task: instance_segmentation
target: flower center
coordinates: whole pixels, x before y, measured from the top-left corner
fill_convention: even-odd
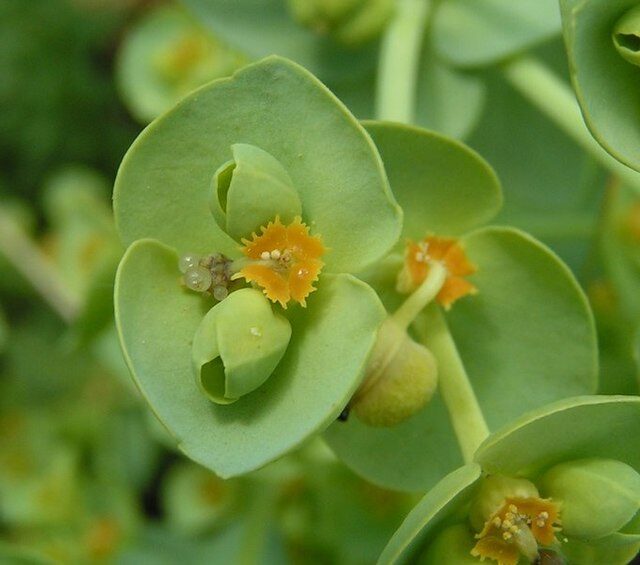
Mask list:
[[[533,562],[538,554],[538,545],[549,546],[555,541],[555,535],[559,528],[559,513],[558,506],[550,499],[532,498],[507,498],[501,508],[487,520],[482,531],[477,535],[478,541],[472,550],[471,554],[482,559],[488,558],[496,561],[501,565],[517,565],[521,555]]]
[[[476,272],[476,267],[468,260],[462,247],[456,239],[433,236],[428,236],[418,242],[410,241],[406,245],[404,266],[398,276],[396,288],[398,292],[406,294],[414,291],[427,277],[434,263],[439,262],[444,266],[447,272],[447,277],[436,299],[445,309],[449,309],[455,301],[469,294],[474,294],[478,291],[475,286],[463,278]]]
[[[248,260],[240,270],[233,275],[232,279],[244,278],[247,282],[252,282],[259,286],[272,302],[279,302],[285,309],[291,299],[306,307],[306,297],[317,288],[312,285],[318,278],[324,264],[320,259],[326,251],[320,236],[309,234],[309,229],[298,216],[288,225],[283,225],[277,216],[274,221],[270,222],[266,227],[262,227],[260,236],[254,233],[251,240],[242,239],[244,246],[242,250]]]

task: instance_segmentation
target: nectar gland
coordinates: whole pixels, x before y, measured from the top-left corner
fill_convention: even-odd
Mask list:
[[[537,558],[539,551],[539,546],[551,546],[556,540],[555,534],[560,530],[559,508],[551,499],[545,499],[534,497],[522,498],[510,497],[505,499],[503,505],[486,522],[481,532],[476,536],[478,540],[471,552],[473,556],[478,557],[483,561],[487,558],[495,561],[500,565],[517,565],[522,555],[532,562]]]
[[[406,248],[404,265],[398,276],[396,288],[400,293],[407,294],[418,288],[427,277],[434,264],[439,263],[445,267],[446,273],[446,279],[435,299],[447,310],[459,299],[467,295],[477,293],[476,287],[464,278],[476,272],[476,268],[467,258],[463,249],[456,239],[433,236],[428,236],[417,242],[409,241]]]
[[[327,252],[319,236],[309,234],[309,228],[297,216],[290,224],[284,225],[277,217],[265,227],[260,228],[260,235],[254,233],[251,240],[243,239],[242,251],[246,258],[241,269],[233,275],[232,279],[244,278],[248,282],[254,283],[262,289],[266,297],[273,302],[278,302],[285,309],[291,300],[305,306],[308,295],[316,289],[313,284],[318,278],[324,264],[320,259]]]

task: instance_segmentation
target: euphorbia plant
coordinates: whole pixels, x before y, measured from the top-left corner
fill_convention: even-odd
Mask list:
[[[636,447],[637,435],[640,431],[640,399],[632,397],[603,397],[568,399],[527,414],[490,436],[476,453],[475,462],[453,472],[430,491],[409,515],[393,537],[379,559],[379,564],[402,563],[412,559],[427,564],[472,564],[488,559],[501,565],[514,565],[518,563],[604,563],[615,565],[628,563],[640,549],[640,461]]]
[[[534,408],[564,397],[596,391],[597,355],[592,317],[584,296],[568,269],[545,247],[526,234],[508,227],[482,227],[499,211],[502,195],[494,173],[482,157],[458,142],[418,128],[389,123],[367,122],[366,126],[381,153],[392,188],[405,213],[402,238],[388,258],[360,274],[378,291],[388,310],[409,319],[412,335],[433,353],[438,372],[438,392],[430,402],[417,406],[410,418],[392,427],[374,428],[359,421],[356,396],[355,418],[334,424],[325,435],[330,446],[352,468],[373,482],[401,490],[424,490],[469,459],[489,431]],[[430,280],[435,292],[416,300]],[[445,277],[437,281],[436,264],[445,264]]]
[[[115,210],[118,229],[128,247],[116,280],[116,317],[126,357],[139,386],[156,413],[188,455],[226,477],[256,468],[288,451],[337,418],[356,388],[384,311],[373,290],[350,275],[379,260],[398,239],[401,213],[389,190],[381,159],[367,134],[342,105],[310,74],[287,60],[270,58],[200,89],[154,123],[136,141],[123,161],[115,187]]]

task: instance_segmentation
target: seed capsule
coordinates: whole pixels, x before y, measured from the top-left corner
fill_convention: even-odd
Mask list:
[[[179,268],[182,273],[186,273],[190,269],[192,269],[198,266],[200,260],[199,256],[192,253],[185,253],[180,257],[179,262]]]
[[[191,290],[199,292],[206,292],[211,287],[212,281],[212,276],[209,270],[201,266],[197,266],[187,270],[184,275],[184,281],[186,286]]]
[[[228,295],[228,289],[224,286],[215,286],[213,289],[213,296],[215,300],[220,301],[224,300]]]

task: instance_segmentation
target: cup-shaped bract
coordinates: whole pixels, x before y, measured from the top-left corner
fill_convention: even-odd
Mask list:
[[[590,397],[586,396],[562,401],[527,414],[490,436],[477,451],[476,462],[454,471],[433,488],[409,514],[380,556],[379,564],[403,563],[421,557],[424,563],[448,563],[436,560],[448,550],[461,558],[454,563],[480,563],[482,555],[476,553],[483,535],[473,514],[497,493],[504,495],[508,503],[505,510],[514,510],[505,528],[505,516],[494,513],[485,526],[498,524],[504,551],[501,558],[503,563],[516,563],[523,554],[520,549],[509,555],[524,524],[518,513],[533,503],[541,509],[526,526],[533,535],[540,562],[590,563],[627,564],[640,549],[640,528],[637,511],[637,484],[640,460],[635,444],[640,428],[640,398],[613,396]],[[571,525],[565,530],[565,503],[573,507],[567,516]],[[577,523],[590,530],[569,531]],[[555,499],[554,495],[564,495],[564,502]]]
[[[440,383],[462,364],[490,430],[494,430],[527,411],[562,398],[595,392],[597,377],[597,347],[592,316],[585,295],[566,266],[542,244],[518,230],[501,227],[480,227],[494,217],[501,205],[500,185],[492,169],[479,155],[461,143],[423,129],[388,123],[364,122],[382,155],[392,188],[405,214],[401,245],[407,248],[407,240],[424,243],[432,250],[449,246],[452,256],[445,254],[443,262],[468,268],[470,263],[477,270],[468,277],[451,277],[453,291],[468,278],[466,289],[477,293],[460,299],[446,314],[439,312],[439,305],[432,303],[412,325],[412,336],[434,353]],[[353,418],[346,422],[336,422],[324,435],[330,446],[350,468],[372,481],[388,488],[412,491],[426,490],[464,462],[441,394],[437,391],[429,403],[401,424],[387,428],[372,428]],[[389,311],[394,312],[408,295],[397,292],[398,275],[411,257],[399,246],[383,261],[360,275],[375,288]],[[464,266],[460,253],[462,249],[468,260]],[[457,237],[458,247],[449,245]],[[431,233],[441,237],[426,238]]]
[[[207,396],[219,404],[228,404],[253,391],[269,378],[285,353],[291,336],[291,327],[287,319],[273,312],[271,306],[259,290],[247,288],[237,290],[214,306],[203,319],[195,334],[193,344],[193,360],[197,381]]]
[[[639,46],[633,41],[639,31],[636,0],[560,0],[565,40],[573,84],[586,123],[595,139],[613,156],[630,167],[640,171],[640,122],[637,116],[637,109],[640,104],[640,71],[633,61]]]
[[[373,290],[350,275],[379,260],[398,240],[402,214],[391,194],[379,154],[364,129],[323,85],[300,66],[273,56],[196,91],[146,129],[126,155],[116,181],[114,204],[119,234],[129,246],[116,278],[116,320],[127,361],[136,381],[152,408],[189,456],[225,477],[244,473],[277,458],[331,423],[340,413],[357,388],[385,311]]]
[[[171,107],[182,97],[194,89],[216,78],[228,76],[246,62],[245,58],[220,42],[181,9],[171,6],[162,6],[146,13],[144,17],[132,27],[120,48],[116,62],[116,77],[124,101],[133,115],[143,122],[149,122]]]

